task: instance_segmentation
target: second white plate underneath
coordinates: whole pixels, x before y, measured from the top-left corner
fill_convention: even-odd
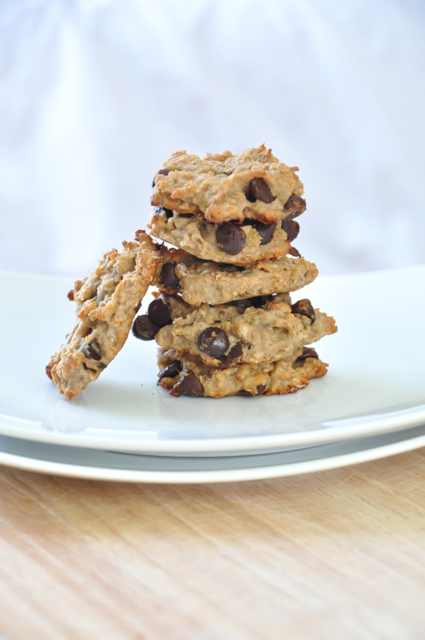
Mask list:
[[[131,335],[123,350],[103,374],[73,401],[65,402],[45,375],[44,368],[51,354],[56,351],[73,322],[74,305],[67,300],[66,293],[73,283],[70,279],[3,274],[0,281],[3,303],[0,308],[0,434],[53,444],[123,451],[135,451],[162,454],[237,454],[306,446],[412,427],[425,422],[425,382],[423,328],[425,313],[425,266],[349,276],[322,278],[292,297],[309,297],[315,306],[335,316],[340,332],[321,341],[317,346],[320,357],[330,364],[328,376],[311,382],[306,389],[292,395],[256,398],[237,397],[220,399],[173,398],[156,386],[155,344],[138,341]]]
[[[173,483],[197,483],[254,480],[315,472],[373,460],[416,449],[425,446],[425,426],[364,438],[349,440],[290,451],[263,454],[216,457],[178,457],[102,451],[77,447],[54,445],[0,436],[0,464],[36,472],[90,479],[130,482]]]

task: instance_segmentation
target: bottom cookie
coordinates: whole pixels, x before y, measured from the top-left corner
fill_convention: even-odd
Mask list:
[[[256,365],[250,364],[240,364],[231,368],[221,369],[206,364],[197,356],[193,356],[187,353],[178,356],[176,351],[172,350],[159,349],[158,354],[159,376],[158,385],[170,391],[171,395],[177,396],[184,395],[195,397],[210,397],[217,398],[237,395],[250,396],[275,395],[293,393],[308,385],[312,378],[322,377],[326,374],[328,365],[319,359],[315,350],[311,348],[304,347],[295,351],[291,357],[282,359],[276,362],[260,363]]]

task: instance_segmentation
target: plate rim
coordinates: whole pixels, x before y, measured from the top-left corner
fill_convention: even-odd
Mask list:
[[[376,435],[392,431],[406,429],[425,422],[425,403],[398,410],[379,414],[361,415],[322,423],[318,428],[271,435],[221,438],[213,441],[201,439],[179,440],[141,439],[142,433],[118,428],[110,433],[105,430],[94,428],[79,432],[68,433],[42,430],[42,424],[36,421],[25,420],[12,415],[0,415],[0,434],[23,439],[52,444],[98,449],[176,454],[181,453],[228,453],[277,450],[288,447],[320,444],[369,435]],[[395,273],[414,272],[425,276],[425,264],[350,274],[339,274],[322,276],[321,280],[336,281],[384,276],[389,277]],[[44,285],[53,280],[57,282],[71,280],[70,276],[34,274],[0,271],[0,277],[37,280]],[[253,399],[254,403],[265,399]],[[310,384],[314,385],[317,381],[313,380]]]
[[[222,439],[214,441],[213,446],[210,440],[205,441],[200,439],[173,441],[164,440],[140,441],[140,435],[123,437],[124,431],[120,431],[120,437],[104,437],[100,442],[96,435],[86,430],[80,439],[77,433],[65,433],[48,431],[31,433],[14,425],[10,427],[1,422],[4,416],[12,422],[20,420],[0,414],[0,434],[25,440],[75,447],[153,453],[209,453],[267,451],[283,449],[287,447],[321,444],[352,439],[356,437],[373,436],[418,426],[425,422],[425,404],[416,407],[383,414],[374,419],[364,421],[365,416],[345,419],[349,424],[342,424],[344,420],[335,421],[342,425],[336,427],[273,435]]]

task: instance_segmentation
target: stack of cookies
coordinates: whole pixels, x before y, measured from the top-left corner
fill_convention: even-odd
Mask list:
[[[292,304],[289,293],[300,289],[314,280],[318,273],[315,265],[305,260],[291,244],[299,232],[298,217],[304,212],[303,187],[293,168],[287,167],[262,146],[257,149],[249,149],[237,157],[228,152],[200,157],[178,152],[165,162],[154,178],[152,200],[155,210],[149,226],[153,236],[176,247],[172,248],[154,242],[145,231],[137,231],[134,242],[124,242],[122,251],[113,250],[105,254],[96,270],[83,280],[77,280],[67,297],[76,303],[75,323],[61,348],[50,360],[45,372],[69,401],[102,373],[122,348],[132,327],[134,336],[143,340],[156,340],[159,345],[159,384],[175,396],[181,395],[219,397],[237,395],[253,396],[291,393],[307,385],[310,379],[324,375],[328,367],[308,345],[336,331],[335,320],[317,309],[306,298]],[[146,313],[135,318],[150,284],[158,287]]]
[[[292,304],[289,294],[312,282],[318,273],[315,265],[305,260],[291,244],[300,231],[298,218],[305,210],[303,186],[293,168],[286,166],[263,146],[235,156],[228,152],[200,157],[177,151],[165,162],[154,178],[152,200],[155,210],[149,226],[152,235],[176,247],[172,249],[156,244],[158,266],[153,283],[159,290],[145,315],[138,316],[133,325],[133,335],[144,340],[155,339],[159,345],[159,384],[175,396],[183,395],[219,397],[237,395],[255,396],[291,393],[307,385],[310,379],[325,375],[328,366],[319,359],[315,350],[306,346],[336,331],[334,319],[314,308],[307,298]]]

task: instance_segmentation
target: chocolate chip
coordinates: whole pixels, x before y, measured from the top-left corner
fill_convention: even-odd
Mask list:
[[[155,186],[155,182],[156,176],[160,174],[163,175],[167,176],[170,172],[170,170],[166,169],[162,169],[157,172],[158,173],[154,176],[153,180],[152,185],[153,188]]]
[[[301,355],[296,359],[295,363],[299,363],[303,362],[306,358],[313,358],[318,359],[318,355],[314,348],[304,347]]]
[[[148,308],[148,317],[151,322],[158,327],[162,327],[172,322],[171,315],[171,309],[170,305],[160,298],[151,302]]]
[[[241,357],[243,352],[242,347],[242,343],[238,342],[229,350],[228,354],[220,358],[221,362],[219,366],[220,370],[221,369],[227,368],[231,366]]]
[[[246,237],[243,229],[239,226],[233,223],[226,222],[219,225],[216,232],[216,239],[222,250],[229,255],[236,255],[242,251],[246,243]]]
[[[141,307],[142,304],[141,300],[135,308],[135,314],[137,314]]]
[[[52,367],[51,365],[47,365],[45,368],[46,374],[50,379],[51,381],[52,379],[52,375],[51,371]]]
[[[241,299],[243,300],[238,300],[229,302],[228,304],[236,308],[238,313],[241,315],[244,313],[247,308],[253,306],[251,300],[252,299]]]
[[[92,341],[83,347],[82,352],[86,358],[91,359],[98,361],[102,358],[101,350],[96,340],[92,340]]]
[[[209,355],[214,358],[219,358],[225,354],[229,347],[229,340],[227,334],[222,330],[215,327],[209,327],[200,334],[197,342],[199,350]]]
[[[299,251],[294,247],[290,247],[288,253],[294,257],[301,257],[301,255]]]
[[[266,245],[272,240],[274,232],[276,228],[276,224],[265,224],[255,220],[251,221],[251,219],[248,223],[249,224],[255,229],[262,239],[259,245]],[[245,220],[244,224],[247,223]]]
[[[104,363],[100,363],[97,365],[97,369],[99,370],[103,370],[108,366]]]
[[[162,285],[166,288],[174,289],[179,287],[179,280],[175,273],[176,263],[174,262],[168,262],[163,265],[159,281]]]
[[[173,211],[164,207],[160,206],[156,206],[158,207],[155,207],[155,214],[157,215],[164,214],[169,218],[173,217]]]
[[[244,390],[240,390],[238,394],[239,395],[247,397],[253,397],[253,394],[251,392]]]
[[[273,300],[273,295],[269,295],[257,296],[249,298],[234,301],[227,303],[230,305],[236,307],[237,311],[241,315],[250,307],[260,308],[267,302]]]
[[[284,206],[284,210],[288,212],[288,217],[293,218],[297,217],[303,213],[306,209],[306,204],[305,200],[298,196],[292,195],[288,200]]]
[[[181,372],[181,364],[179,360],[174,360],[168,365],[160,371],[158,375],[158,379],[161,380],[166,377],[172,378],[174,377]]]
[[[268,302],[273,300],[273,295],[269,294],[271,295],[268,295],[256,296],[249,299],[249,300],[251,304],[250,306],[254,306],[256,308],[260,308],[265,304]]]
[[[266,385],[258,385],[257,388],[257,394],[260,395],[265,391]]]
[[[287,235],[287,239],[291,242],[298,236],[300,230],[300,226],[298,222],[294,220],[290,219],[284,219],[282,222],[281,228],[285,231]]]
[[[271,192],[269,187],[263,178],[256,178],[251,181],[249,188],[249,196],[254,199],[250,201],[260,200],[265,203],[270,203],[274,201],[275,197]]]
[[[204,390],[202,385],[194,373],[190,370],[185,370],[180,376],[179,380],[176,385],[175,384],[170,394],[177,396],[183,395],[187,395],[193,397],[202,397],[204,394]]]
[[[134,336],[139,339],[147,341],[153,340],[155,336],[159,331],[159,327],[153,324],[149,319],[147,315],[141,315],[136,318],[133,324],[132,331]]]
[[[192,213],[180,213],[178,214],[180,218],[191,218],[196,214]]]
[[[74,289],[72,289],[68,292],[67,297],[70,301],[72,301],[74,300]]]
[[[95,369],[91,368],[89,368],[83,361],[82,365],[83,363],[83,368],[88,371],[95,373],[97,373],[97,371]]]
[[[311,303],[308,299],[302,299],[292,305],[291,306],[292,313],[306,316],[310,319],[313,324],[316,318],[314,309]]]

